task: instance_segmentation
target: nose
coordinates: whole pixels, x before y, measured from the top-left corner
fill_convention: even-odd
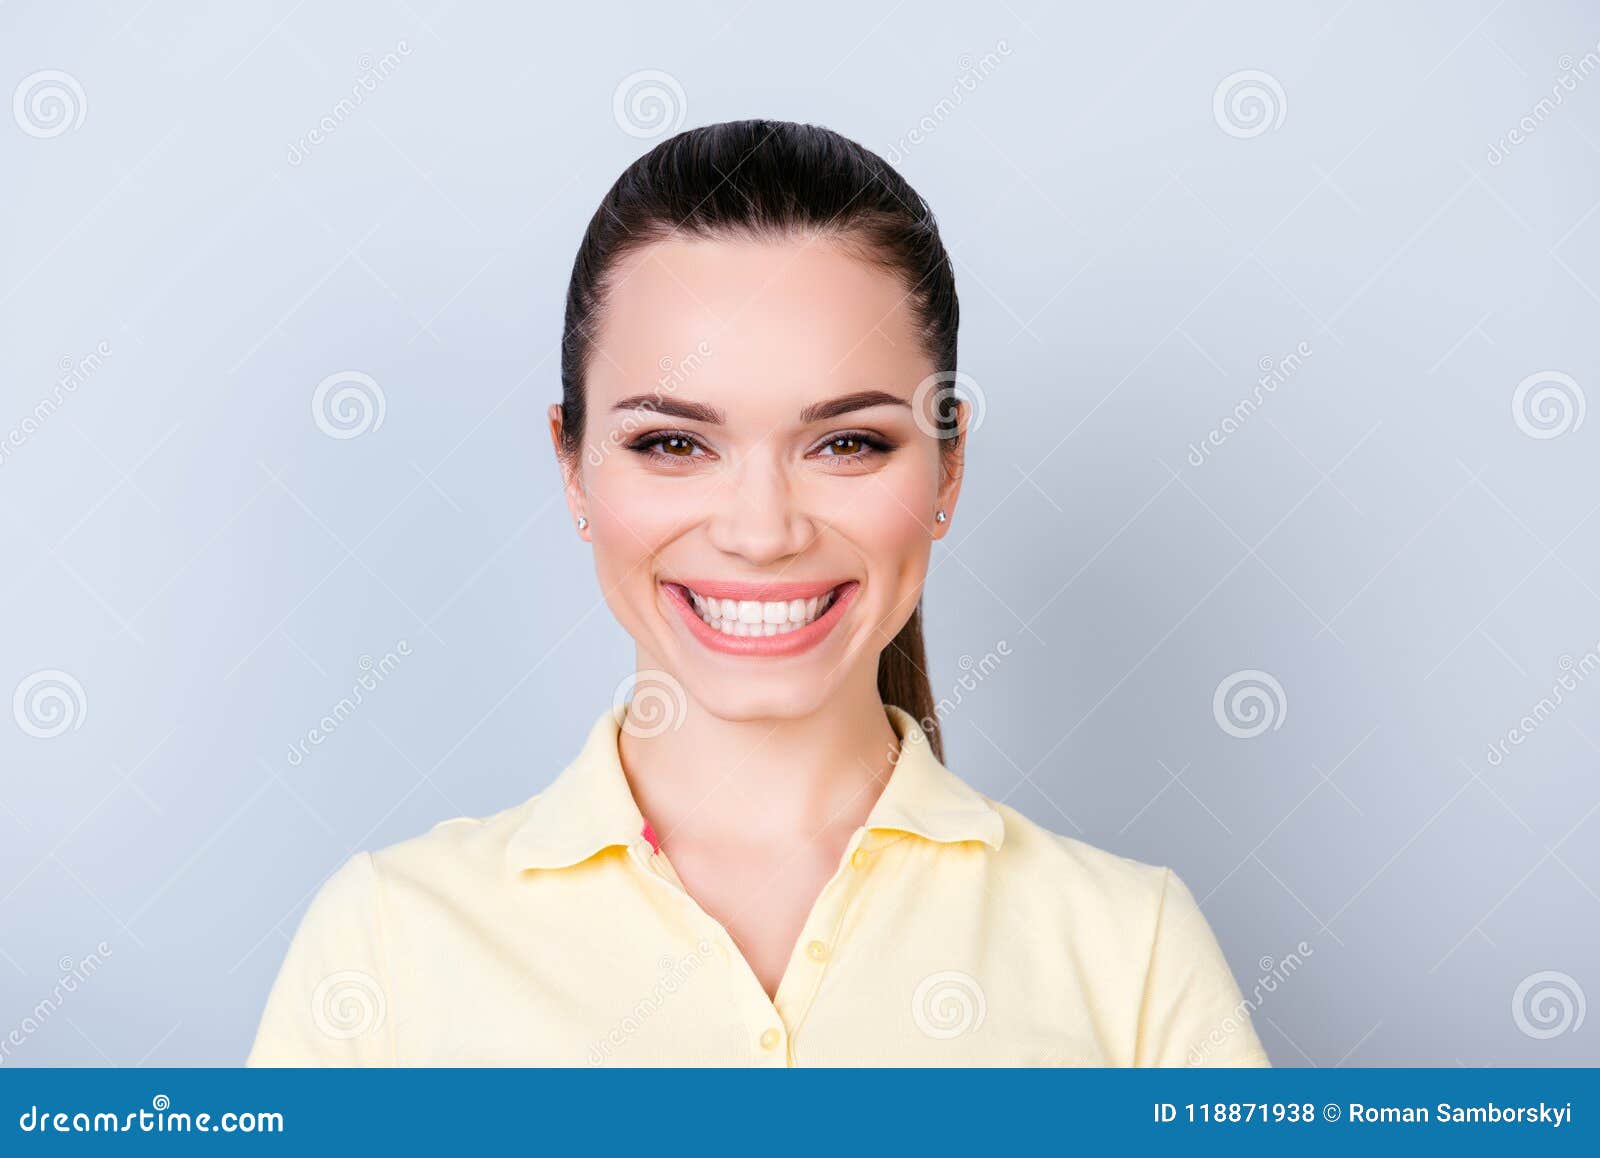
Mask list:
[[[753,451],[742,456],[738,465],[713,497],[714,507],[708,522],[708,536],[713,546],[724,553],[740,556],[756,565],[768,565],[801,554],[816,536],[818,527],[808,512],[801,488],[775,454]]]

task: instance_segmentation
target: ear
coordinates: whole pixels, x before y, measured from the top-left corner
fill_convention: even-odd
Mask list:
[[[562,409],[560,403],[552,403],[548,410],[548,418],[553,447],[558,465],[562,473],[564,494],[572,520],[576,524],[578,518],[586,513],[586,503],[579,471],[581,460],[569,460],[563,446],[563,422]],[[586,541],[590,539],[590,531],[586,529],[576,532]]]
[[[944,509],[948,520],[942,524],[935,521],[930,513],[929,520],[933,538],[943,538],[953,525],[956,507],[963,481],[968,427],[972,414],[972,406],[964,400],[957,400],[957,434],[947,443],[942,441],[938,449],[940,460],[940,483],[936,497],[935,509]]]

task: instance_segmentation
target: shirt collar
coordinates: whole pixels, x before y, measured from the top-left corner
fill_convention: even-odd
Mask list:
[[[524,805],[524,815],[507,845],[507,862],[512,871],[566,867],[580,862],[608,847],[631,845],[641,839],[646,822],[633,796],[619,758],[620,712],[608,708],[594,723],[579,754],[546,790]],[[900,756],[865,823],[866,828],[910,833],[940,843],[979,841],[996,850],[1002,845],[1004,820],[988,801],[936,759],[926,735],[912,715],[896,705],[885,705],[885,711],[900,741]]]

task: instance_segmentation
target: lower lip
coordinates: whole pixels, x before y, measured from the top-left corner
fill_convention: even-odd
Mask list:
[[[691,634],[708,648],[726,654],[740,656],[776,657],[800,654],[816,646],[830,633],[859,589],[859,582],[851,581],[839,587],[832,603],[825,612],[809,624],[785,633],[766,636],[732,636],[707,624],[697,613],[683,588],[674,584],[663,584],[663,589],[684,620]]]

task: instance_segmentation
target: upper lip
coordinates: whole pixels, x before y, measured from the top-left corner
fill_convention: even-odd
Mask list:
[[[663,580],[686,588],[702,596],[737,601],[780,602],[821,597],[851,580],[828,580],[769,582],[744,582],[729,580],[697,579]]]

